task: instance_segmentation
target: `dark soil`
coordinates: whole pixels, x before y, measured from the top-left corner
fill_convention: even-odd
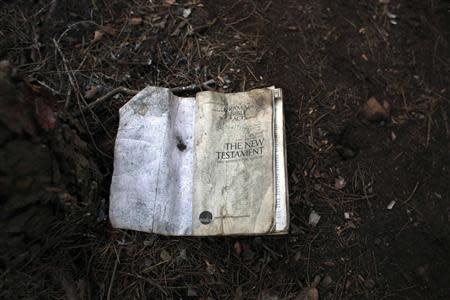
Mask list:
[[[177,298],[296,299],[306,287],[317,287],[321,299],[450,299],[450,124],[450,4],[446,1],[325,1],[195,1],[183,4],[149,1],[15,1],[0,4],[0,59],[7,59],[18,68],[18,76],[12,70],[0,72],[0,147],[1,227],[1,298],[133,299]],[[118,121],[117,109],[131,97],[120,93],[88,110],[86,105],[119,85],[136,91],[147,85],[174,87],[203,82],[214,78],[218,90],[230,92],[271,85],[283,88],[287,130],[291,226],[288,236],[267,237],[177,238],[112,229],[107,220],[107,211],[114,139]],[[387,117],[369,121],[361,109],[370,97],[389,102],[391,109]],[[307,220],[313,210],[321,216],[317,226],[311,226]],[[48,110],[34,107],[51,108],[57,121],[49,123]],[[23,91],[9,100],[10,89]],[[182,17],[188,7],[193,10],[187,18]]]

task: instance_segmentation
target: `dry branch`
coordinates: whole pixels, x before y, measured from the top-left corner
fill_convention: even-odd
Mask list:
[[[82,110],[85,111],[91,109],[100,104],[119,93],[125,94],[133,96],[139,92],[138,90],[130,89],[122,86],[114,89],[109,92],[108,93],[92,102],[86,107]],[[211,89],[210,85],[214,84],[216,80],[212,79],[207,81],[200,84],[192,84],[187,86],[181,87],[175,87],[171,89],[172,93],[190,92],[203,89]]]

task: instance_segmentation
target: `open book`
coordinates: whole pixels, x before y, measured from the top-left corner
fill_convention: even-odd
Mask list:
[[[247,235],[287,233],[289,220],[283,106],[281,89],[266,88],[237,93],[200,92],[194,97],[184,98],[173,95],[168,88],[146,87],[120,109],[120,121],[115,146],[114,169],[111,186],[109,215],[112,225],[117,228],[130,229],[167,235]]]

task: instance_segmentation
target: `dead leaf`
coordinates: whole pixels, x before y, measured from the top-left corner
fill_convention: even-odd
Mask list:
[[[102,38],[104,34],[104,32],[100,30],[96,30],[94,33],[94,37],[91,42],[93,44],[99,42]]]
[[[92,99],[96,96],[99,91],[99,87],[95,85],[91,86],[85,93],[84,98],[88,100],[91,99]]]
[[[365,117],[370,121],[386,121],[389,119],[390,115],[390,106],[389,102],[385,101],[383,101],[383,106],[375,97],[371,97],[371,98],[367,100],[362,109],[362,112]]]
[[[164,0],[164,5],[170,5],[168,6],[175,4],[176,2],[176,0]]]
[[[130,25],[134,25],[135,26],[142,24],[143,19],[141,18],[143,17],[134,17],[130,19]]]
[[[99,25],[98,27],[98,31],[99,30],[103,32],[107,33],[113,36],[116,36],[117,34],[117,30],[110,26],[106,25]]]

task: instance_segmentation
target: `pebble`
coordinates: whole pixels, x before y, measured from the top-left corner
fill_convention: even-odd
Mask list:
[[[317,225],[321,217],[318,213],[313,210],[310,214],[309,217],[309,225],[313,226],[314,228]]]

